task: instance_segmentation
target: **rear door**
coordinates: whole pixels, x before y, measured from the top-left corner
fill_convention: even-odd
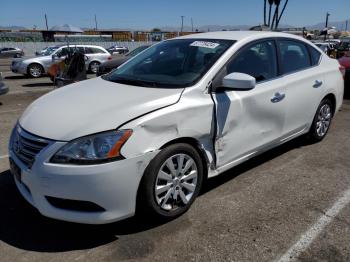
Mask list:
[[[215,146],[217,167],[219,168],[231,163],[240,162],[254,155],[258,152],[278,142],[282,134],[284,123],[287,102],[284,98],[284,82],[278,77],[277,54],[274,40],[262,40],[264,41],[255,42],[243,48],[234,55],[228,63],[219,73],[213,81],[213,86],[216,87],[221,85],[223,77],[234,72],[246,73],[256,78],[257,84],[254,89],[246,91],[227,91],[214,93],[213,96],[216,106],[216,110],[217,128]]]
[[[305,131],[311,123],[321,98],[322,90],[324,86],[324,80],[323,73],[319,66],[318,66],[321,55],[316,49],[301,41],[289,39],[281,39],[277,41],[279,53],[281,69],[284,76],[283,77],[285,84],[285,94],[287,99],[286,119],[283,133],[286,138],[292,138],[293,136]]]

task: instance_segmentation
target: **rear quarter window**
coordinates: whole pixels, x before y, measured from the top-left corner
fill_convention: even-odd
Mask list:
[[[308,46],[309,48],[311,59],[312,66],[318,65],[320,61],[321,55],[321,53],[317,50],[311,46]]]

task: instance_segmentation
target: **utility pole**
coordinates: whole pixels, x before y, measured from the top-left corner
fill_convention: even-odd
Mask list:
[[[190,32],[194,32],[193,19],[191,17],[191,21],[192,31]]]
[[[183,24],[184,16],[181,16],[181,32],[183,32]]]
[[[95,30],[96,32],[98,28],[97,24],[97,21],[96,14],[95,15]]]
[[[45,17],[46,29],[48,32],[48,24],[47,15],[45,13]]]
[[[346,31],[347,33],[348,27],[348,20],[346,20],[345,32]]]
[[[324,41],[325,40],[327,39],[328,29],[328,23],[330,14],[327,12],[326,17],[326,26],[325,24],[326,33],[324,37]]]

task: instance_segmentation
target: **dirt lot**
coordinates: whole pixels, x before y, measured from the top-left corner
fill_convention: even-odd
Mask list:
[[[30,79],[10,73],[8,62],[0,60],[0,71],[4,71],[5,81],[10,88],[10,93],[0,98],[3,104],[0,108],[0,261],[192,261],[279,261],[290,261],[294,259],[298,261],[350,261],[350,105],[350,101],[346,100],[340,112],[336,115],[329,134],[323,142],[316,144],[306,144],[303,139],[297,139],[237,167],[216,178],[209,180],[198,199],[186,214],[175,220],[164,224],[160,224],[143,218],[138,218],[103,226],[92,226],[61,222],[43,217],[21,197],[16,188],[8,168],[7,145],[10,132],[17,119],[28,104],[53,88],[48,78]]]

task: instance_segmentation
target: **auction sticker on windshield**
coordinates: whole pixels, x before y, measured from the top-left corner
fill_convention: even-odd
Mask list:
[[[190,46],[198,47],[202,47],[207,48],[214,49],[220,45],[221,44],[211,42],[203,41],[196,41],[192,43],[191,42]]]

